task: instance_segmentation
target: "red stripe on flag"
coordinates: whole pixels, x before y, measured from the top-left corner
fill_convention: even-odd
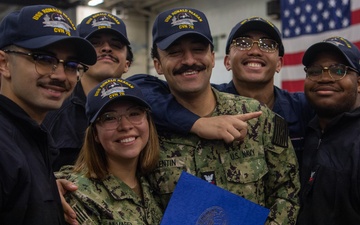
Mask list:
[[[288,90],[290,92],[303,92],[304,84],[304,80],[284,80],[283,82],[282,80],[281,86],[282,84],[282,89]]]
[[[286,54],[285,52],[285,54],[283,58],[284,58],[284,65],[288,66],[291,65],[297,65],[302,63],[302,59],[304,52],[300,52],[298,53]]]
[[[353,10],[351,13],[351,23],[352,25],[360,23],[360,9],[356,9],[358,10]]]
[[[356,42],[352,42],[360,49],[360,41]]]

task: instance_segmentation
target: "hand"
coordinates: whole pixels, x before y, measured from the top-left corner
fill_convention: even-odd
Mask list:
[[[63,207],[65,220],[66,222],[72,225],[78,225],[78,223],[76,219],[76,213],[66,201],[64,197],[67,191],[73,191],[77,190],[78,187],[73,183],[67,180],[63,179],[57,179],[56,181],[58,189],[60,196],[61,202]]]
[[[191,132],[194,133],[203,138],[210,139],[223,139],[226,143],[230,143],[234,141],[243,141],[247,133],[247,121],[251,119],[259,117],[263,113],[260,111],[255,112],[237,115],[224,115],[213,117],[204,117],[197,120],[191,128]]]

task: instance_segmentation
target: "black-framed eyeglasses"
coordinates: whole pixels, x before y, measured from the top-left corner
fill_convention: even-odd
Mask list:
[[[64,67],[64,73],[70,76],[75,76],[88,70],[87,66],[79,62],[71,60],[62,60],[50,55],[42,53],[23,52],[10,50],[2,50],[6,53],[11,54],[18,54],[26,56],[30,56],[34,60],[35,66],[35,68],[38,74],[43,76],[53,74],[57,68],[60,62],[61,63],[62,63]]]
[[[254,40],[248,37],[238,37],[232,41],[232,46],[236,47],[241,50],[250,50],[253,46],[256,43],[261,51],[268,52],[274,52],[278,49],[279,45],[275,40],[265,38],[261,38],[257,41]]]
[[[357,70],[351,67],[341,64],[333,64],[335,65],[331,65],[328,67],[323,67],[319,65],[314,65],[307,67],[304,68],[305,72],[306,72],[306,76],[308,79],[316,82],[322,79],[322,75],[324,71],[328,71],[329,76],[335,81],[337,81],[343,79],[346,75],[348,70],[351,70],[357,73],[359,73]]]
[[[143,123],[144,119],[149,111],[149,109],[139,106],[135,106],[137,107],[132,107],[127,110],[125,114],[118,114],[117,112],[109,111],[111,112],[106,112],[100,115],[96,120],[97,123],[103,128],[107,130],[113,130],[117,129],[120,123],[121,119],[126,118],[131,124],[135,125],[139,125]]]

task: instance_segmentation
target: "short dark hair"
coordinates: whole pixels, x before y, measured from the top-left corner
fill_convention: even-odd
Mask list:
[[[126,60],[128,60],[130,64],[129,63],[129,68],[134,60],[134,57],[131,46],[130,45],[126,45],[127,49],[127,53]]]

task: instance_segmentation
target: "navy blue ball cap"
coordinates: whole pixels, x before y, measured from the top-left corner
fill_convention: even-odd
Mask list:
[[[92,35],[98,32],[102,31],[113,33],[118,36],[120,37],[120,38],[125,44],[130,45],[130,43],[127,37],[127,32],[125,23],[119,18],[116,16],[110,13],[104,12],[100,12],[91,15],[83,19],[81,23],[77,26],[78,31],[80,36],[87,39]]]
[[[246,19],[245,19],[235,25],[232,29],[228,37],[226,46],[225,53],[228,54],[230,50],[230,44],[231,46],[233,40],[238,37],[243,35],[247,32],[252,31],[260,31],[268,35],[273,39],[279,44],[279,56],[283,56],[284,54],[284,47],[282,41],[282,37],[280,32],[278,28],[271,22],[270,21],[260,17],[251,17]]]
[[[206,17],[203,12],[196,9],[184,7],[180,7],[178,8],[174,8],[163,12],[158,15],[155,20],[152,31],[153,39],[153,46],[156,44],[161,50],[165,50],[173,43],[180,38],[185,35],[191,34],[195,34],[200,36],[204,38],[213,46],[213,40],[210,29],[209,24]]]
[[[324,40],[320,42],[314,44],[308,48],[305,52],[303,57],[302,62],[304,66],[309,66],[313,61],[318,53],[323,52],[333,51],[341,55],[345,58],[347,62],[347,66],[349,66],[355,69],[360,73],[360,52],[358,48],[354,44],[348,40],[342,37],[334,36],[336,37],[331,37]]]
[[[99,115],[102,110],[109,104],[115,101],[133,101],[147,108],[151,109],[150,105],[146,101],[140,87],[133,83],[129,81],[118,78],[110,78],[105,80],[99,84],[93,89],[89,93],[87,97],[86,108],[86,113],[89,123],[93,123]]]
[[[24,7],[19,11],[10,12],[1,22],[0,27],[0,49],[10,45],[15,45],[27,49],[42,49],[56,43],[65,42],[72,45],[76,54],[78,60],[83,63],[88,65],[92,65],[96,63],[96,53],[90,42],[78,36],[75,26],[69,17],[59,9],[56,8],[50,5],[33,5]]]

